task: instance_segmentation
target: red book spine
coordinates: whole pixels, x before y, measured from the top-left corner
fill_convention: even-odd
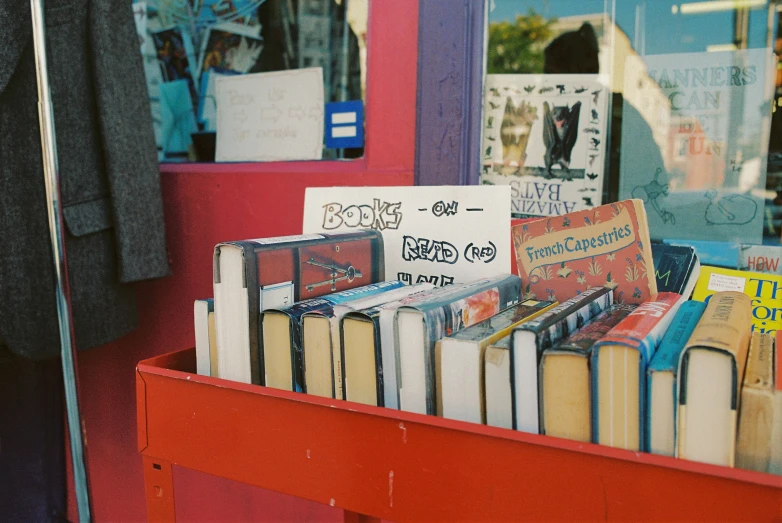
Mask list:
[[[656,299],[645,302],[639,306],[609,332],[600,342],[614,342],[625,343],[629,340],[636,340],[640,341],[647,337],[666,315],[674,308],[681,298],[680,294],[669,292],[662,292],[657,295]]]

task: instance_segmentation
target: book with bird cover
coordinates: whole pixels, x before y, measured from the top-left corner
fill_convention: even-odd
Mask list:
[[[483,184],[510,185],[512,189],[511,212],[515,217],[538,216],[556,216],[601,205],[606,154],[609,88],[607,75],[488,74],[487,78],[483,126],[482,169],[481,180]]]

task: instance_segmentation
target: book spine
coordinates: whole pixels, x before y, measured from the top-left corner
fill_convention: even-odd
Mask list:
[[[559,313],[551,314],[558,306],[539,316],[531,322],[524,323],[516,329],[535,332],[535,364],[534,381],[538,381],[538,372],[541,356],[543,352],[587,324],[613,304],[613,292],[608,287],[601,287],[592,292],[586,291],[573,300],[571,304],[561,309]],[[520,407],[517,403],[517,379],[515,370],[517,363],[517,347],[515,347],[515,336],[511,334],[510,368],[512,401],[513,401],[512,420],[514,429],[519,429],[519,423],[517,411]],[[537,402],[530,400],[537,410],[538,418],[538,431],[541,426],[541,397],[539,383],[535,383],[530,389],[538,389]],[[530,323],[539,323],[544,316],[550,318],[532,329],[527,328]]]
[[[586,354],[596,342],[600,339],[625,317],[636,309],[636,305],[630,304],[614,304],[608,308],[601,314],[580,330],[556,345],[551,350],[559,350],[577,352]]]
[[[574,311],[576,311],[583,307],[583,303],[588,303],[596,299],[600,296],[611,294],[611,303],[613,303],[613,296],[609,287],[595,287],[559,304],[545,313],[539,316],[535,320],[525,323],[521,328],[537,332],[541,332],[570,315]]]
[[[426,312],[425,317],[428,350],[425,355],[427,402],[427,413],[435,415],[437,411],[436,374],[436,364],[434,354],[434,345],[440,339],[462,329],[478,323],[496,314],[502,309],[517,304],[520,296],[520,281],[518,277],[510,276],[492,287]]]
[[[242,248],[245,272],[244,281],[248,299],[248,314],[251,378],[253,384],[264,385],[265,368],[262,352],[260,317],[260,289],[258,283],[258,273],[257,258],[254,253],[253,247],[245,242],[239,242]]]

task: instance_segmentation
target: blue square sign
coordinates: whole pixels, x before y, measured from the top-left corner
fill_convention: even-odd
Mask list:
[[[327,148],[359,148],[364,146],[364,109],[362,100],[327,103],[325,107],[325,144]]]

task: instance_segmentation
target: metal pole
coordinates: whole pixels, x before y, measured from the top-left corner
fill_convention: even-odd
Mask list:
[[[343,27],[340,59],[340,71],[339,92],[338,96],[340,101],[347,101],[348,97],[349,61],[349,40],[350,28],[348,20],[348,0],[343,0]],[[338,158],[344,158],[345,150],[339,148],[338,153]]]
[[[75,351],[72,342],[72,327],[64,245],[62,231],[62,220],[59,189],[59,174],[54,122],[46,56],[44,13],[43,8],[43,0],[31,0],[32,31],[34,44],[38,92],[38,102],[43,168],[47,198],[47,208],[55,278],[55,288],[61,348],[61,355],[72,463],[79,521],[88,523],[91,519],[90,501],[80,413],[79,409],[77,379],[75,371]]]

